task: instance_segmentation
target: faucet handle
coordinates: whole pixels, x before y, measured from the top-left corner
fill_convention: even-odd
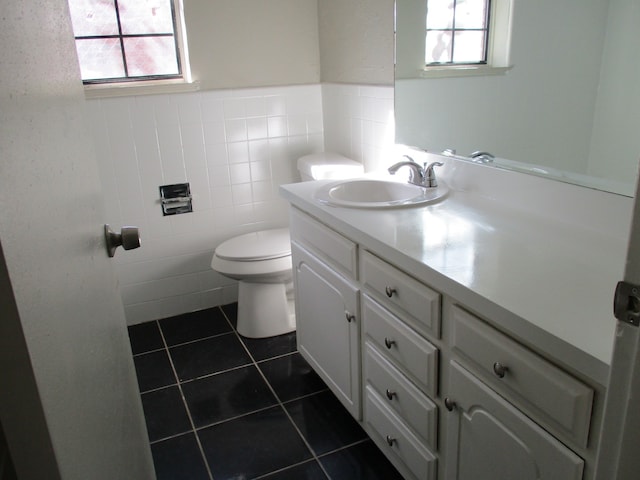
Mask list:
[[[434,169],[435,167],[439,167],[445,165],[441,162],[435,161],[430,164],[424,163],[424,183],[426,187],[437,187],[437,181]]]

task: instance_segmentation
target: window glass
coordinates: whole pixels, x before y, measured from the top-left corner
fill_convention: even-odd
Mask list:
[[[102,39],[76,39],[76,46],[83,80],[91,80],[95,79],[123,77],[125,73],[120,43],[119,39],[107,38]]]
[[[173,20],[171,4],[171,0],[118,0],[118,7],[123,34],[145,34],[158,33],[173,34]]]
[[[176,31],[176,20],[173,0],[69,0],[70,8],[82,78],[85,83],[105,83],[176,78],[181,78],[181,68]]]
[[[85,36],[106,35],[118,35],[118,23],[113,0],[69,0],[70,9],[75,37]]]
[[[427,0],[426,34],[425,47],[426,45],[425,59],[426,65],[459,64],[482,64],[487,62],[487,48],[490,0]]]

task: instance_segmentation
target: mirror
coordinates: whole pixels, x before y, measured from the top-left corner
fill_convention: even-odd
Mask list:
[[[497,158],[490,164],[626,195],[633,196],[640,153],[640,66],[636,49],[640,47],[640,10],[636,0],[493,0],[494,5],[506,6],[510,19],[510,36],[507,68],[480,75],[434,76],[424,70],[424,20],[426,0],[396,0],[396,70],[395,93],[396,143],[416,146],[432,151],[455,150],[457,156],[466,157],[474,151],[489,151]]]

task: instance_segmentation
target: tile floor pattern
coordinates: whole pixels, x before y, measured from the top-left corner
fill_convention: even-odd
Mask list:
[[[158,480],[217,480],[240,479],[289,480],[344,480],[375,479],[393,480],[402,478],[296,350],[295,333],[264,339],[248,339],[240,337],[235,330],[236,304],[128,327],[153,456]]]

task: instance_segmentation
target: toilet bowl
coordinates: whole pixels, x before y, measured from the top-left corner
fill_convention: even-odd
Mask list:
[[[237,330],[240,335],[250,338],[262,338],[284,334],[295,330],[295,314],[290,236],[288,227],[253,232],[229,239],[219,245],[215,250],[211,263],[212,268],[223,275],[238,280],[238,309]],[[339,155],[330,153],[321,153],[302,157],[297,161],[302,180],[333,179],[343,179],[363,175],[363,165]]]

